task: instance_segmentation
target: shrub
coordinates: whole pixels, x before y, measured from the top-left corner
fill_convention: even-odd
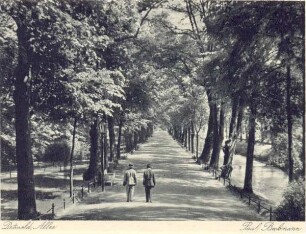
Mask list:
[[[269,160],[271,164],[275,166],[284,170],[288,170],[288,138],[286,133],[280,133],[275,137],[274,142],[272,148],[272,152]],[[299,174],[302,169],[302,162],[300,158],[300,156],[302,149],[302,141],[294,136],[293,140],[292,149],[292,155],[294,163],[294,174]]]
[[[275,211],[276,215],[276,220],[279,221],[305,221],[305,181],[297,181],[290,183],[283,196],[284,199]]]
[[[70,148],[68,144],[65,140],[58,140],[60,141],[56,141],[52,144],[48,146],[47,147],[45,151],[44,157],[44,161],[51,162],[58,162],[67,163],[69,159],[70,155]]]
[[[8,141],[1,138],[0,137],[1,143],[1,170],[8,170],[11,166],[16,164],[15,150],[15,146],[14,146]]]

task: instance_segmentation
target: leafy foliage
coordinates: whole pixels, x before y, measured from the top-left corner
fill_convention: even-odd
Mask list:
[[[276,215],[276,220],[279,221],[305,221],[305,181],[297,181],[290,183],[287,189],[283,195],[284,199],[279,206],[275,211]]]
[[[67,164],[68,161],[70,156],[70,147],[66,141],[61,139],[57,139],[59,140],[55,140],[55,142],[46,147],[45,153],[43,159],[44,161],[51,162],[55,162]]]

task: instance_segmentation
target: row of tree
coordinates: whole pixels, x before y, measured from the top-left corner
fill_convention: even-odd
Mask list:
[[[38,157],[53,140],[66,134],[67,130],[71,141],[71,147],[69,160],[70,166],[70,196],[73,192],[73,172],[74,150],[77,137],[87,140],[90,144],[90,152],[89,179],[97,174],[96,162],[98,158],[98,141],[102,128],[106,123],[105,137],[109,138],[105,149],[109,149],[107,160],[112,161],[119,158],[122,136],[129,140],[134,133],[133,143],[126,140],[126,148],[131,151],[137,143],[142,142],[152,133],[154,114],[151,108],[151,98],[145,78],[140,76],[135,62],[139,44],[138,35],[145,20],[152,9],[156,8],[161,1],[137,1],[131,0],[117,1],[72,1],[48,0],[38,1],[17,0],[13,1],[1,2],[0,6],[1,76],[1,98],[3,122],[2,140],[16,148],[16,156],[18,180],[18,219],[30,219],[35,218],[37,214],[35,196],[34,172],[32,150]],[[118,141],[115,137],[115,125],[118,125]],[[116,141],[118,148],[114,149]],[[12,131],[14,125],[16,132]],[[45,130],[42,126],[48,126]]]
[[[15,0],[1,3],[0,24],[1,59],[0,63],[2,76],[1,95],[3,130],[0,139],[8,144],[15,144],[18,175],[18,219],[29,219],[36,216],[35,191],[32,153],[39,156],[53,140],[63,135],[69,135],[71,143],[70,158],[71,172],[70,195],[73,190],[73,164],[76,139],[89,143],[90,159],[89,167],[84,176],[87,180],[96,177],[100,155],[107,161],[100,160],[102,169],[110,161],[119,160],[123,141],[127,150],[132,150],[152,134],[154,121],[168,128],[172,135],[195,152],[197,160],[214,168],[219,167],[219,158],[223,143],[226,139],[229,147],[224,166],[229,169],[233,160],[237,139],[241,137],[242,125],[248,126],[247,141],[247,165],[244,190],[252,193],[252,173],[256,128],[259,123],[270,134],[268,142],[272,144],[276,161],[285,162],[290,182],[304,175],[304,73],[304,10],[302,2],[215,2],[200,0],[169,1],[165,0],[82,1],[38,0]],[[206,134],[203,150],[199,147],[202,133]],[[15,124],[16,132],[11,131]]]
[[[242,123],[244,119],[248,119],[247,159],[244,190],[252,193],[252,174],[256,126],[261,123],[265,126],[263,130],[269,130],[272,146],[277,153],[284,151],[278,157],[286,156],[286,166],[290,182],[304,175],[305,165],[303,144],[304,140],[304,66],[305,62],[304,33],[304,9],[301,3],[263,3],[254,2],[240,3],[236,2],[216,3],[205,1],[186,0],[184,4],[173,4],[168,6],[174,11],[180,12],[188,17],[190,24],[189,29],[182,29],[164,20],[159,22],[169,29],[175,42],[167,48],[167,56],[177,71],[174,75],[177,84],[176,88],[183,98],[181,103],[177,102],[177,109],[169,109],[168,127],[176,139],[186,143],[190,137],[192,143],[198,124],[201,128],[203,121],[196,116],[206,119],[207,125],[204,147],[197,161],[205,163],[214,168],[218,167],[221,148],[226,136],[229,149],[223,166],[230,166],[232,162],[237,140],[242,131]],[[224,135],[226,122],[229,122],[228,136]],[[206,103],[201,105],[198,101],[206,99]],[[208,116],[201,114],[205,110]]]
[[[170,10],[183,17],[179,24],[164,17],[153,21],[167,30],[167,35],[160,44],[162,59],[162,65],[166,63],[169,69],[167,78],[172,77],[171,89],[165,86],[171,94],[167,93],[161,96],[163,122],[174,137],[194,152],[194,141],[198,142],[198,134],[202,127],[205,134],[204,146],[200,155],[196,155],[198,163],[204,163],[213,168],[218,168],[223,144],[225,144],[222,168],[222,176],[227,176],[232,167],[237,141],[242,135],[242,125],[249,126],[245,135],[247,139],[246,167],[243,191],[252,193],[253,164],[255,143],[258,138],[256,131],[260,130],[261,140],[271,144],[272,150],[270,162],[288,172],[289,187],[279,213],[279,220],[300,220],[305,219],[304,211],[305,203],[305,191],[303,182],[305,177],[305,107],[304,103],[305,77],[305,17],[304,4],[296,2],[215,2],[198,0],[184,0],[184,3],[171,2],[167,5]],[[294,213],[295,208],[301,212]]]

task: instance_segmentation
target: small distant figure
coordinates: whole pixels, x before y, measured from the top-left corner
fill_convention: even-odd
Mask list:
[[[145,186],[146,202],[152,202],[151,197],[151,190],[156,184],[155,180],[155,176],[150,164],[147,164],[147,168],[144,172],[143,177],[143,185]]]
[[[132,202],[133,200],[134,188],[137,184],[137,177],[136,172],[133,168],[133,164],[130,163],[128,166],[129,166],[129,169],[125,171],[123,183],[123,186],[126,186],[126,188],[127,202]]]
[[[223,166],[221,168],[221,177],[224,178],[229,178],[231,174],[232,168],[230,161],[229,163],[230,157],[230,153],[231,141],[230,139],[226,141],[225,140],[225,144],[223,148],[224,155],[224,159]]]
[[[228,163],[230,154],[231,140],[227,140],[226,142],[225,140],[225,145],[223,147],[224,156],[224,160],[223,165],[229,164]]]

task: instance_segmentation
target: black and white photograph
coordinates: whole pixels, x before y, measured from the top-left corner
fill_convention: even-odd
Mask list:
[[[193,0],[0,0],[0,77],[1,231],[62,231],[66,224],[78,234],[80,230],[119,234],[121,224],[121,233],[143,233],[276,232],[305,233],[305,1],[229,1]]]

